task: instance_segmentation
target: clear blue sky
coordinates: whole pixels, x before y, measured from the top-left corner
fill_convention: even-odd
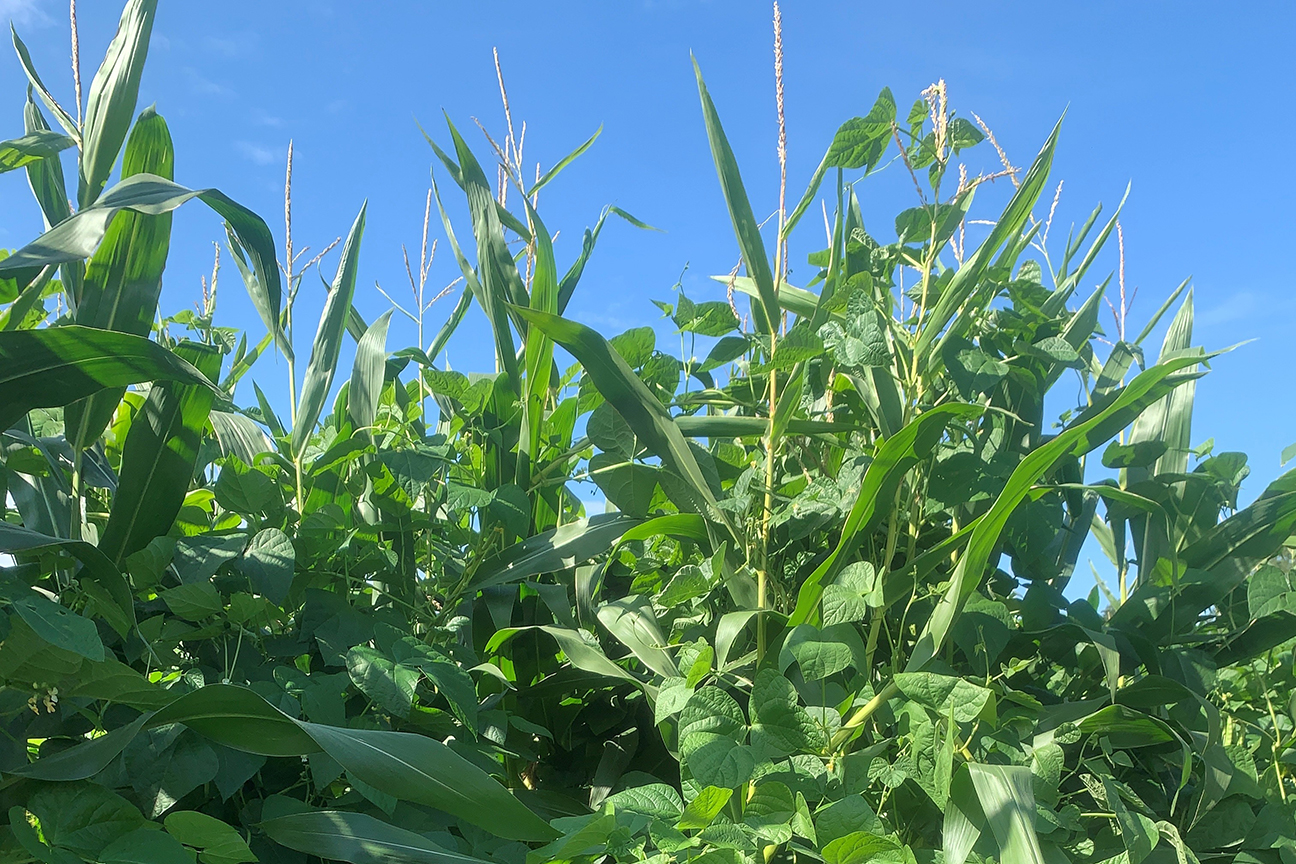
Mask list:
[[[358,306],[371,319],[387,306],[373,282],[407,297],[399,245],[417,246],[431,156],[414,119],[444,142],[444,108],[486,160],[490,156],[471,116],[499,135],[504,127],[490,49],[500,48],[515,121],[528,120],[525,159],[549,165],[603,124],[603,137],[540,201],[549,229],[562,229],[557,248],[561,267],[575,255],[580,231],[612,202],[666,231],[652,234],[610,223],[568,313],[609,333],[653,319],[686,264],[685,289],[697,300],[723,296],[705,275],[728,272],[738,257],[707,147],[688,55],[697,54],[734,146],[758,214],[772,212],[778,200],[769,8],[764,2],[337,2],[333,0],[226,0],[218,4],[162,0],[140,105],[156,102],[176,138],[178,182],[216,187],[261,213],[281,237],[283,157],[290,136],[296,143],[295,222],[298,241],[318,248],[346,231],[363,199],[370,200]],[[1283,157],[1296,133],[1288,95],[1296,14],[1288,3],[1037,2],[892,4],[787,0],[784,11],[791,195],[798,195],[839,122],[867,111],[881,86],[890,86],[903,107],[937,77],[948,80],[953,108],[985,118],[1017,163],[1028,163],[1063,109],[1068,112],[1053,178],[1065,181],[1054,237],[1101,201],[1112,207],[1133,180],[1124,216],[1128,284],[1139,289],[1132,320],[1141,322],[1184,277],[1195,277],[1198,341],[1211,348],[1257,340],[1218,360],[1199,390],[1195,438],[1251,454],[1253,474],[1243,494],[1248,500],[1279,472],[1279,451],[1296,440],[1291,384],[1296,278],[1280,261],[1296,235],[1296,182]],[[45,80],[71,104],[65,0],[0,0],[0,13],[15,18]],[[192,204],[177,217],[162,304],[171,312],[194,301],[221,228],[213,215]],[[909,179],[892,167],[859,186],[868,225],[884,237],[898,208],[911,206]],[[17,247],[36,235],[40,218],[19,173],[3,177],[0,246]],[[87,85],[115,25],[119,2],[83,0],[80,11],[83,66]],[[449,351],[456,369],[490,369],[485,322],[476,309]],[[0,113],[5,137],[20,134],[24,81],[10,54],[0,61]],[[218,323],[260,328],[232,268],[223,271]],[[323,291],[315,278],[307,280],[300,338],[308,341]],[[253,375],[273,392],[282,392],[282,363],[267,357]],[[1007,190],[1003,183],[977,198],[982,216],[996,215]],[[457,271],[444,248],[431,280],[444,285]],[[802,230],[804,250],[821,245],[815,217]],[[996,167],[985,145],[971,155],[973,169]],[[412,342],[412,328],[394,324],[391,346]],[[453,201],[461,239],[469,234],[461,202]],[[793,283],[805,277],[804,255],[793,255]],[[451,310],[447,299],[431,312],[435,327]],[[1114,245],[1099,274],[1115,268]]]

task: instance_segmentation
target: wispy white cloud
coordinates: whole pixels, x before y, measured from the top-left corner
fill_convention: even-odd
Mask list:
[[[275,128],[279,128],[283,126],[284,122],[283,118],[268,113],[258,107],[253,114],[253,121],[259,125]]]
[[[245,141],[236,142],[236,147],[242,155],[258,165],[269,165],[278,158],[278,152],[268,147]]]
[[[186,68],[185,71],[195,92],[202,95],[215,96],[230,96],[234,93],[230,88],[206,77],[193,68]]]
[[[11,21],[19,25],[34,25],[39,26],[52,23],[52,19],[45,11],[46,2],[42,0],[0,0],[0,21]]]
[[[1239,291],[1232,296],[1228,302],[1203,310],[1197,315],[1199,323],[1203,326],[1210,326],[1224,324],[1251,317],[1256,311],[1260,304],[1260,298],[1252,291]]]

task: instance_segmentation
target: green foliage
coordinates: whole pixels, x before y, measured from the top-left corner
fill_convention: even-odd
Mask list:
[[[902,116],[890,91],[837,131],[799,204],[763,235],[713,101],[697,73],[704,123],[745,272],[717,279],[753,299],[751,333],[730,303],[678,296],[657,304],[681,334],[681,358],[668,355],[649,326],[608,337],[563,316],[609,214],[648,228],[620,208],[606,207],[571,262],[559,262],[534,195],[593,144],[596,133],[531,183],[522,179],[518,141],[500,149],[499,188],[454,125],[432,155],[466,201],[473,249],[461,247],[438,187],[432,191],[465,288],[444,326],[424,345],[423,261],[415,278],[419,345],[389,351],[390,311],[369,325],[356,313],[365,207],[348,233],[302,377],[297,375],[292,311],[305,274],[289,235],[281,258],[266,223],[219,192],[175,186],[170,134],[160,114],[135,106],[156,4],[132,0],[92,86],[83,124],[54,100],[14,34],[29,88],[22,135],[0,144],[0,170],[24,170],[49,227],[0,264],[0,553],[0,862],[501,862],[602,862],[1016,864],[1231,860],[1278,864],[1294,850],[1296,476],[1289,472],[1240,509],[1246,457],[1193,445],[1193,386],[1213,356],[1192,344],[1193,300],[1185,282],[1133,340],[1098,328],[1106,283],[1072,301],[1115,224],[1113,216],[1089,240],[1101,208],[1056,251],[1036,213],[1061,136],[1056,127],[987,232],[972,199],[989,177],[945,174],[983,140],[980,128],[950,113],[939,84]],[[266,328],[260,338],[214,325],[215,303],[157,320],[173,209],[197,196],[225,218],[228,250]],[[867,233],[855,184],[884,164],[913,172],[921,202],[894,218],[895,239]],[[826,182],[835,203],[828,248],[810,253],[806,288],[786,283],[786,240]],[[468,375],[435,364],[474,301],[492,326],[495,371]],[[287,359],[290,404],[278,414],[254,381],[255,407],[236,388],[270,346]],[[1109,556],[1116,586],[1066,598],[1088,537]],[[617,512],[586,514],[580,484],[595,484]],[[1154,364],[1141,343],[1178,303]],[[76,155],[79,182],[74,211],[60,160]],[[357,343],[350,375],[333,394],[348,337]],[[66,134],[51,132],[37,98]]]

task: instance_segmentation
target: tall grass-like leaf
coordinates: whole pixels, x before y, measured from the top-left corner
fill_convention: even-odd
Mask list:
[[[86,269],[81,295],[77,300],[76,321],[79,325],[148,336],[155,316],[169,249],[172,214],[147,215],[126,210],[113,220]],[[150,107],[139,116],[126,147],[122,169],[123,177],[146,173],[172,180],[175,154],[166,121]],[[91,445],[109,423],[121,397],[121,390],[105,391],[68,407],[65,417],[67,436],[74,448],[83,449]]]
[[[529,300],[504,237],[503,228],[488,181],[480,165],[452,123],[446,118],[460,162],[464,191],[467,198],[477,249],[478,264],[476,272],[481,290],[478,299],[491,323],[494,332],[500,368],[509,374],[512,385],[516,391],[520,383],[516,362],[516,350],[509,326],[509,305],[528,306]],[[525,330],[520,318],[515,319],[520,335]]]
[[[147,729],[179,722],[217,742],[244,752],[268,756],[286,757],[307,755],[323,749],[300,723],[270,704],[257,693],[247,688],[225,684],[213,684],[188,693],[160,709],[148,719]]]
[[[600,647],[590,642],[578,630],[550,625],[532,625],[498,630],[487,643],[485,650],[489,655],[518,633],[529,630],[536,630],[546,633],[553,638],[574,667],[598,675],[623,681],[642,688],[644,684],[606,656]]]
[[[1050,315],[1058,313],[1090,267],[1110,236],[1128,198],[1131,186],[1127,185],[1125,192],[1116,210],[1090,246],[1074,271],[1059,273],[1060,284],[1052,296],[1045,301],[1041,310]],[[1088,230],[1087,224],[1077,241],[1081,243]],[[1097,217],[1098,209],[1090,218],[1090,223]]]
[[[1271,483],[1255,502],[1214,526],[1179,554],[1186,567],[1209,571],[1216,577],[1239,583],[1259,564],[1274,555],[1292,535],[1296,535],[1296,470],[1287,472]]]
[[[352,776],[371,786],[396,797],[442,810],[483,828],[498,837],[517,840],[541,840],[554,838],[556,832],[490,776],[440,742],[424,736],[407,733],[342,728],[302,722],[301,727]]]
[[[225,225],[227,244],[246,290],[280,352],[289,360],[295,360],[295,355],[280,318],[278,294],[272,294],[270,290],[279,291],[278,285],[270,286],[263,280],[260,270],[249,261],[264,263],[261,256],[245,247],[239,236],[228,221]]]
[[[716,500],[685,438],[666,409],[611,345],[592,329],[564,318],[523,308],[520,313],[534,326],[541,329],[578,359],[600,393],[628,423],[642,443],[662,459],[664,464],[687,482],[697,510],[725,527],[732,536],[736,536],[727,516],[716,508]]]
[[[59,158],[40,160],[29,164],[26,169],[29,185],[42,213],[46,230],[68,218],[71,214],[62,162]],[[24,111],[24,128],[28,134],[49,132],[49,126],[34,99],[32,89],[29,84]],[[79,261],[65,263],[62,267],[62,279],[66,295],[74,301],[80,296],[85,264]],[[20,320],[24,314],[14,316]]]
[[[87,779],[102,770],[130,744],[150,718],[149,714],[142,714],[133,721],[84,744],[69,748],[60,752],[16,768],[11,773],[37,780],[67,782]]]
[[[253,420],[242,414],[213,410],[208,417],[220,448],[222,456],[237,456],[245,465],[253,465],[257,457],[262,453],[273,452],[274,444]]]
[[[584,142],[564,157],[549,170],[544,173],[527,192],[526,196],[528,199],[554,179],[568,166],[578,158],[592,146],[602,132],[602,124],[598,129]]]
[[[939,360],[938,338],[973,294],[996,252],[1005,244],[1017,236],[1026,222],[1041,193],[1048,178],[1061,125],[1060,119],[985,241],[971,255],[967,256],[924,320],[922,329],[915,343],[914,350],[920,370]]]
[[[150,215],[166,213],[195,198],[203,201],[223,218],[247,251],[259,279],[251,298],[270,332],[276,332],[281,296],[281,284],[276,262],[274,241],[268,227],[260,217],[215,189],[192,190],[155,175],[139,174],[123,180],[107,191],[92,205],[79,211],[48,230],[43,235],[0,262],[0,276],[32,271],[50,264],[56,265],[88,259],[99,246],[114,216],[123,209]]]
[[[521,840],[550,840],[556,832],[485,772],[437,740],[418,734],[334,727],[292,719],[249,688],[226,684],[213,684],[185,694],[148,717],[142,728],[150,729],[179,722],[223,745],[240,751],[271,756],[303,756],[322,750],[344,767],[348,774],[392,797],[443,810],[502,838]],[[65,752],[71,753],[93,745],[94,741]]]
[[[443,849],[421,835],[395,826],[365,814],[345,811],[310,811],[279,816],[259,822],[259,827],[276,843],[299,852],[329,860],[350,862],[354,864],[388,864],[395,861],[404,864],[486,864],[481,860]]]
[[[138,336],[69,325],[56,328],[0,332],[0,428],[6,429],[33,408],[62,406],[107,388],[116,388],[149,381],[168,380],[212,386],[204,374],[183,358],[155,342]]]
[[[768,433],[768,422],[765,418],[730,415],[683,415],[674,418],[676,424],[684,435],[692,437],[724,438],[745,437],[762,437]],[[861,430],[858,423],[832,421],[789,419],[785,430],[790,434],[816,435]]]
[[[603,209],[593,229],[587,228],[583,234],[581,251],[560,280],[558,294],[558,314],[564,314],[568,304],[581,277],[609,215],[616,215],[638,228],[645,230],[658,230],[634,217],[623,209],[615,206],[608,206]]]
[[[181,507],[193,476],[202,436],[214,398],[211,387],[194,384],[162,383],[151,389],[143,407],[132,423],[123,448],[119,484],[100,544],[104,553],[119,564],[128,556],[144,548],[153,538],[167,533]],[[187,342],[177,346],[176,354],[189,361],[210,380],[219,376],[221,353],[213,346]]]
[[[356,431],[374,425],[380,396],[383,388],[386,362],[386,338],[392,310],[388,310],[379,317],[366,331],[358,342],[348,392],[347,412]]]
[[[1149,408],[1135,421],[1129,439],[1130,444],[1157,442],[1165,445],[1165,452],[1150,469],[1128,468],[1128,482],[1135,483],[1152,476],[1165,473],[1180,474],[1186,472],[1191,448],[1191,424],[1196,384],[1190,383],[1177,389]],[[1163,342],[1160,357],[1163,361],[1191,347],[1194,316],[1193,293],[1190,289],[1170,325]]]
[[[779,281],[778,300],[781,309],[806,318],[813,316],[820,297],[812,292],[789,284],[785,281]],[[752,278],[745,276],[737,276],[732,278],[727,275],[715,275],[710,278],[727,286],[731,283],[735,290],[756,299],[761,296]]]
[[[1191,283],[1190,277],[1179,284],[1158,309],[1148,320],[1144,327],[1133,341],[1133,345],[1140,345],[1153,331],[1160,321]]]
[[[61,160],[57,159],[36,160],[26,166],[29,184],[43,214],[46,229],[66,219],[71,214]],[[32,96],[32,91],[29,86],[27,100],[24,107],[24,127],[27,135],[52,135],[48,124]]]
[[[979,521],[968,542],[968,547],[956,566],[948,589],[936,606],[920,634],[904,671],[913,672],[921,670],[943,646],[968,597],[979,583],[1008,519],[1037,481],[1061,459],[1069,455],[1080,456],[1091,451],[1126,427],[1148,406],[1187,381],[1194,380],[1200,373],[1183,371],[1205,358],[1201,356],[1174,359],[1157,365],[1141,374],[1104,404],[1099,402],[1051,440],[1028,454],[1016,467],[990,509]]]
[[[88,206],[98,198],[115,164],[133,118],[157,7],[157,0],[128,0],[123,10],[117,31],[89,88],[83,127],[78,200],[80,208]]]
[[[333,284],[321,315],[298,402],[296,425],[292,432],[292,452],[296,457],[302,453],[313,431],[327,397],[337,366],[347,319],[354,295],[358,269],[359,253],[365,225],[367,204],[362,206],[344,244]]]
[[[718,113],[705,85],[699,65],[694,57],[693,62],[710,147],[743,261],[759,295],[759,303],[752,303],[753,320],[759,333],[770,333],[780,318],[777,292],[772,271],[759,230],[759,225],[753,214],[734,154],[722,127]]]
[[[466,191],[463,171],[451,156],[439,147],[427,132],[419,124],[419,129],[439,160],[443,163],[455,184],[462,190]],[[531,242],[529,227],[496,200],[495,205],[496,216],[503,225],[513,231],[526,242]]]
[[[75,139],[46,130],[29,133],[20,138],[0,142],[0,173],[11,171],[54,156],[66,149],[75,145]]]
[[[437,333],[428,349],[427,357],[434,362],[436,355],[440,354],[459,325],[471,304],[473,294],[471,286],[466,285],[447,320]]]
[[[1001,864],[1046,864],[1035,829],[1035,805],[1031,770],[1024,766],[994,765],[969,762],[966,766],[980,802],[981,809],[999,846]]]
[[[680,674],[674,660],[664,647],[667,643],[661,632],[652,610],[652,603],[643,597],[628,597],[600,605],[597,612],[598,620],[648,668],[665,678],[675,677]]]
[[[819,617],[818,604],[824,590],[833,580],[861,541],[885,514],[899,484],[910,469],[928,456],[939,441],[950,423],[980,415],[983,410],[978,406],[950,403],[924,413],[883,443],[865,473],[855,502],[843,525],[841,537],[833,551],[802,584],[798,596],[796,607],[789,620],[790,627],[817,621]]]
[[[568,569],[606,551],[643,522],[640,518],[615,513],[598,515],[585,520],[578,520],[530,537],[483,561],[475,571],[466,589],[475,592],[491,586],[520,581],[536,575]]]
[[[17,297],[0,314],[0,330],[8,331],[22,328],[31,312],[39,307],[45,289],[49,284],[55,271],[55,267],[51,265],[40,269],[26,286],[21,288]],[[23,284],[25,277],[33,275],[25,272],[16,282]]]
[[[29,51],[11,23],[11,35],[14,47],[20,63],[30,83],[47,107],[54,115],[58,123],[71,136],[79,141],[82,136],[76,121],[54,98],[39,76],[31,59]]]
[[[553,341],[541,327],[528,327],[524,347],[525,374],[523,412],[516,473],[517,483],[523,489],[529,488],[532,467],[537,463],[540,451],[540,436],[550,384],[550,374],[553,361]],[[531,224],[535,246],[535,270],[531,288],[530,307],[534,311],[556,315],[558,311],[558,282],[551,238],[544,224],[528,200],[524,199]],[[535,506],[540,507],[542,499],[536,495]]]

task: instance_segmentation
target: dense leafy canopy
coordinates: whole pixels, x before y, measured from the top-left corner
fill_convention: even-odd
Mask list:
[[[1038,216],[1061,129],[1055,127],[1027,171],[1003,167],[1016,189],[1003,214],[970,214],[975,190],[994,175],[968,176],[957,158],[984,139],[979,126],[951,114],[938,84],[902,116],[890,91],[839,129],[801,202],[764,239],[700,69],[703,119],[745,270],[725,277],[730,302],[675,297],[657,304],[682,334],[678,359],[645,326],[608,338],[563,315],[608,216],[634,217],[609,207],[563,268],[534,199],[593,139],[528,186],[517,140],[498,150],[498,188],[453,124],[434,153],[441,227],[466,283],[448,322],[424,340],[426,255],[412,279],[419,345],[389,351],[390,312],[368,325],[355,310],[366,208],[348,232],[302,376],[297,374],[292,308],[305,273],[288,235],[281,254],[265,222],[216,190],[193,192],[171,183],[172,141],[160,114],[135,106],[156,3],[129,0],[80,122],[52,98],[14,35],[31,86],[22,134],[0,144],[2,170],[24,169],[50,228],[0,264],[0,491],[0,748],[0,861],[243,864],[254,862],[747,862],[1084,864],[1224,860],[1278,864],[1296,854],[1294,640],[1296,636],[1296,474],[1287,474],[1239,509],[1246,457],[1193,445],[1193,387],[1213,356],[1192,344],[1193,296],[1181,287],[1134,339],[1098,326],[1106,286],[1089,273],[1115,222],[1097,211],[1056,250]],[[214,292],[194,311],[159,319],[158,299],[174,208],[197,196],[227,220],[228,251],[268,330],[260,340],[214,324]],[[922,202],[895,218],[895,240],[865,229],[856,183],[884,164],[913,173]],[[464,375],[434,362],[474,301],[491,323],[497,371]],[[818,193],[835,202],[828,248],[811,254],[808,285],[786,283],[785,240]],[[265,350],[285,355],[292,397],[286,415],[237,387]],[[1067,589],[1090,537],[1111,559],[1117,583],[1072,601]],[[441,194],[462,190],[472,222],[455,233]],[[612,512],[589,515],[576,491],[596,483]],[[69,203],[62,153],[77,154],[77,207]],[[1159,353],[1144,342],[1178,301]],[[347,338],[357,343],[349,379],[340,363]]]

